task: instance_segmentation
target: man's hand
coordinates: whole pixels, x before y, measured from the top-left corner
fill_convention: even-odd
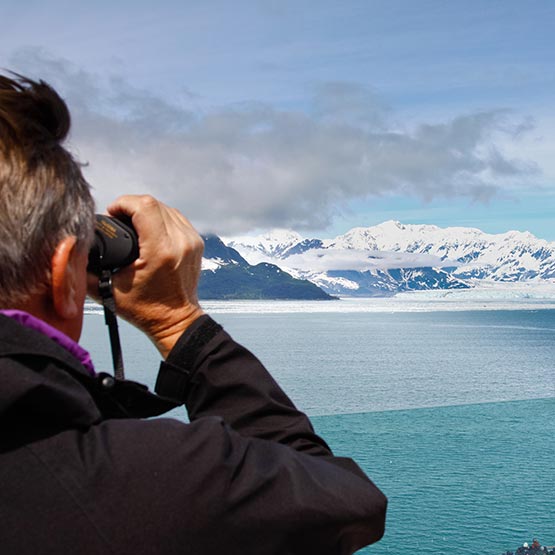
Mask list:
[[[119,198],[108,207],[109,214],[116,217],[123,215],[130,216],[139,238],[140,255],[135,262],[113,276],[114,296],[118,314],[148,335],[165,359],[183,332],[203,313],[198,303],[197,290],[204,245],[202,239],[186,218],[179,212],[148,195],[127,195]],[[89,279],[89,294],[98,299],[98,281]]]

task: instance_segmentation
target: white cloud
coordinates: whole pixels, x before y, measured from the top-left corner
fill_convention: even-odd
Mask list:
[[[292,255],[285,260],[287,267],[302,271],[312,271],[323,272],[333,270],[346,270],[365,271],[377,269],[383,270],[405,268],[433,267],[454,266],[449,261],[444,261],[433,255],[398,252],[334,249],[329,249],[314,249],[301,254]]]
[[[463,115],[445,122],[400,129],[391,122],[390,111],[374,93],[355,84],[330,83],[316,91],[311,111],[287,111],[256,103],[234,107],[219,107],[203,114],[177,101],[171,104],[151,92],[135,89],[119,78],[101,78],[34,50],[20,51],[12,60],[16,70],[50,81],[67,99],[75,121],[71,142],[81,160],[89,164],[84,171],[94,188],[100,208],[119,194],[149,192],[184,211],[200,230],[232,234],[257,228],[286,227],[297,228],[324,228],[349,201],[391,194],[405,194],[425,199],[466,197],[481,201],[488,200],[516,178],[523,180],[538,169],[531,163],[506,156],[494,140],[500,135],[508,142],[521,131],[521,122],[513,122],[506,112],[492,111]]]

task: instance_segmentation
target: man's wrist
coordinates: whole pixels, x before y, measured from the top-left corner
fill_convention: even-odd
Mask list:
[[[186,331],[201,317],[206,313],[198,306],[184,312],[178,317],[173,316],[174,323],[166,322],[150,335],[154,344],[165,360],[176,344]]]
[[[166,360],[161,363],[156,383],[155,390],[157,394],[180,404],[184,402],[187,387],[197,368],[199,355],[206,345],[224,329],[207,315],[203,315],[194,322],[181,336],[169,354]]]

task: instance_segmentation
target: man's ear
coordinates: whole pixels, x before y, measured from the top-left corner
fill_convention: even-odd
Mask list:
[[[53,307],[59,319],[68,320],[75,318],[79,313],[79,309],[77,295],[77,284],[78,276],[74,261],[74,257],[76,246],[76,238],[73,236],[68,236],[60,241],[51,259],[51,291]]]

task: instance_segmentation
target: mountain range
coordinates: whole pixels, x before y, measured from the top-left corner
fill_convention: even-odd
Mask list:
[[[442,228],[431,225],[408,225],[395,221],[388,221],[376,226],[355,228],[333,239],[305,238],[293,231],[279,230],[256,236],[212,238],[205,249],[201,287],[205,284],[204,298],[221,298],[206,290],[206,284],[210,283],[209,290],[227,274],[228,285],[227,298],[296,298],[307,298],[299,288],[304,279],[329,295],[354,296],[386,296],[405,291],[433,289],[461,289],[473,287],[482,280],[501,282],[543,282],[555,279],[555,244],[538,238],[527,232],[511,231],[501,234],[487,234],[477,229],[458,227]],[[264,282],[285,286],[286,280],[292,297],[282,288],[279,296],[264,291]],[[233,288],[231,271],[238,275],[239,269],[242,277],[242,293]],[[249,284],[252,280],[256,285],[254,294]],[[309,295],[316,295],[316,290],[311,288]],[[218,245],[219,253],[214,250],[214,245]]]
[[[251,265],[234,249],[226,246],[216,235],[208,235],[203,237],[205,244],[202,272],[198,290],[199,298],[204,299],[290,299],[331,300],[332,297],[310,281],[296,278],[280,269],[277,265],[265,262]]]

